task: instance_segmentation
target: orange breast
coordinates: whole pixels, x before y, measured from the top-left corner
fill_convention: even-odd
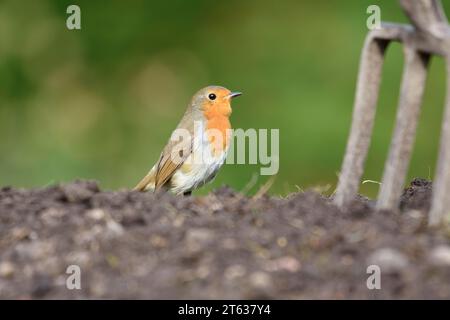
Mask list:
[[[231,135],[231,125],[229,120],[232,110],[228,99],[221,101],[208,102],[203,106],[205,119],[206,119],[206,129],[210,131],[208,131],[209,136],[208,137],[211,143],[214,154],[218,156],[228,147],[230,141]]]
[[[217,115],[207,120],[206,128],[208,131],[208,137],[212,145],[212,148],[215,155],[221,154],[228,146],[230,141],[231,135],[231,125],[228,117],[221,115]]]

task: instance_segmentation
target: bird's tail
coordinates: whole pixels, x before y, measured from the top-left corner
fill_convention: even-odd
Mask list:
[[[149,172],[133,189],[134,190],[139,191],[143,191],[154,190],[155,188],[155,175],[156,171],[154,166]]]

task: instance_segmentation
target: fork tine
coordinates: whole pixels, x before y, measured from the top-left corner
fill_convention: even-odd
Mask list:
[[[412,150],[414,143],[417,124],[420,112],[427,74],[427,68],[430,56],[429,54],[419,52],[413,48],[406,46],[404,47],[405,65],[402,78],[401,89],[395,129],[393,138],[391,144],[388,158],[386,162],[380,191],[377,204],[377,209],[382,209],[393,210],[398,208],[398,204],[403,188],[410,160]]]
[[[447,88],[446,97],[446,103],[442,127],[440,145],[439,156],[433,189],[433,196],[429,219],[429,226],[435,226],[441,223],[445,215],[450,213],[450,54],[446,59]]]
[[[334,201],[337,206],[344,208],[353,200],[357,193],[361,177],[363,172],[365,159],[369,148],[373,125],[375,118],[380,82],[385,50],[389,41],[376,39],[370,34],[369,34],[365,42],[362,53],[360,64],[351,130],[335,196]]]

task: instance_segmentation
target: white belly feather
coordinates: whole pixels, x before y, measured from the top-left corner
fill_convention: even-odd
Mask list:
[[[224,163],[226,159],[228,147],[219,154],[214,154],[211,144],[208,138],[204,135],[203,137],[194,137],[195,141],[194,141],[192,153],[186,160],[184,164],[176,171],[171,179],[171,191],[177,194],[179,194],[193,190],[200,187],[214,179],[218,171]]]

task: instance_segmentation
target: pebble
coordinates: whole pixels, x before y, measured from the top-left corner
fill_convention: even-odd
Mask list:
[[[104,210],[97,208],[96,209],[92,209],[88,211],[87,211],[86,215],[90,218],[94,220],[100,220],[104,219],[106,215]]]
[[[152,247],[159,248],[163,248],[167,247],[168,243],[168,240],[165,238],[161,236],[157,235],[152,235],[150,238],[150,243]]]
[[[249,278],[251,286],[257,289],[270,289],[272,286],[272,279],[269,274],[268,274],[264,272],[258,271],[253,273],[252,273]]]
[[[231,280],[244,276],[246,273],[246,268],[243,266],[238,264],[227,267],[225,270],[224,275],[226,279]]]
[[[223,248],[230,250],[233,250],[237,248],[238,247],[238,243],[235,239],[231,238],[227,238],[223,240],[222,244]]]
[[[11,233],[14,240],[18,240],[19,241],[25,239],[30,236],[31,231],[29,228],[23,227],[16,227],[12,229]]]
[[[109,219],[106,224],[107,229],[115,236],[120,236],[124,233],[124,229],[121,224],[112,219]]]
[[[277,242],[278,246],[282,248],[285,247],[286,247],[286,246],[288,242],[286,238],[284,237],[279,237],[277,240]]]
[[[441,245],[441,246],[436,247],[432,250],[430,254],[430,258],[433,264],[440,266],[450,266],[450,247],[445,245]]]
[[[396,249],[390,248],[382,248],[377,250],[370,255],[368,259],[368,264],[372,265],[376,265],[380,267],[382,273],[385,272],[390,273],[399,271],[407,267],[409,263],[408,258],[403,253]]]
[[[95,191],[89,188],[75,184],[68,184],[60,186],[60,188],[64,195],[66,201],[74,203],[79,202],[85,201],[91,198]]]
[[[285,256],[268,262],[266,267],[267,271],[287,271],[293,273],[294,273],[298,272],[301,268],[301,263],[295,258],[291,256]]]
[[[11,262],[7,261],[0,263],[0,277],[9,278],[12,276],[13,276],[15,270],[14,266]]]
[[[199,249],[199,247],[203,247],[204,246],[212,240],[214,236],[213,232],[208,229],[204,228],[195,228],[197,229],[192,229],[186,232],[186,240],[187,244],[190,249]]]

